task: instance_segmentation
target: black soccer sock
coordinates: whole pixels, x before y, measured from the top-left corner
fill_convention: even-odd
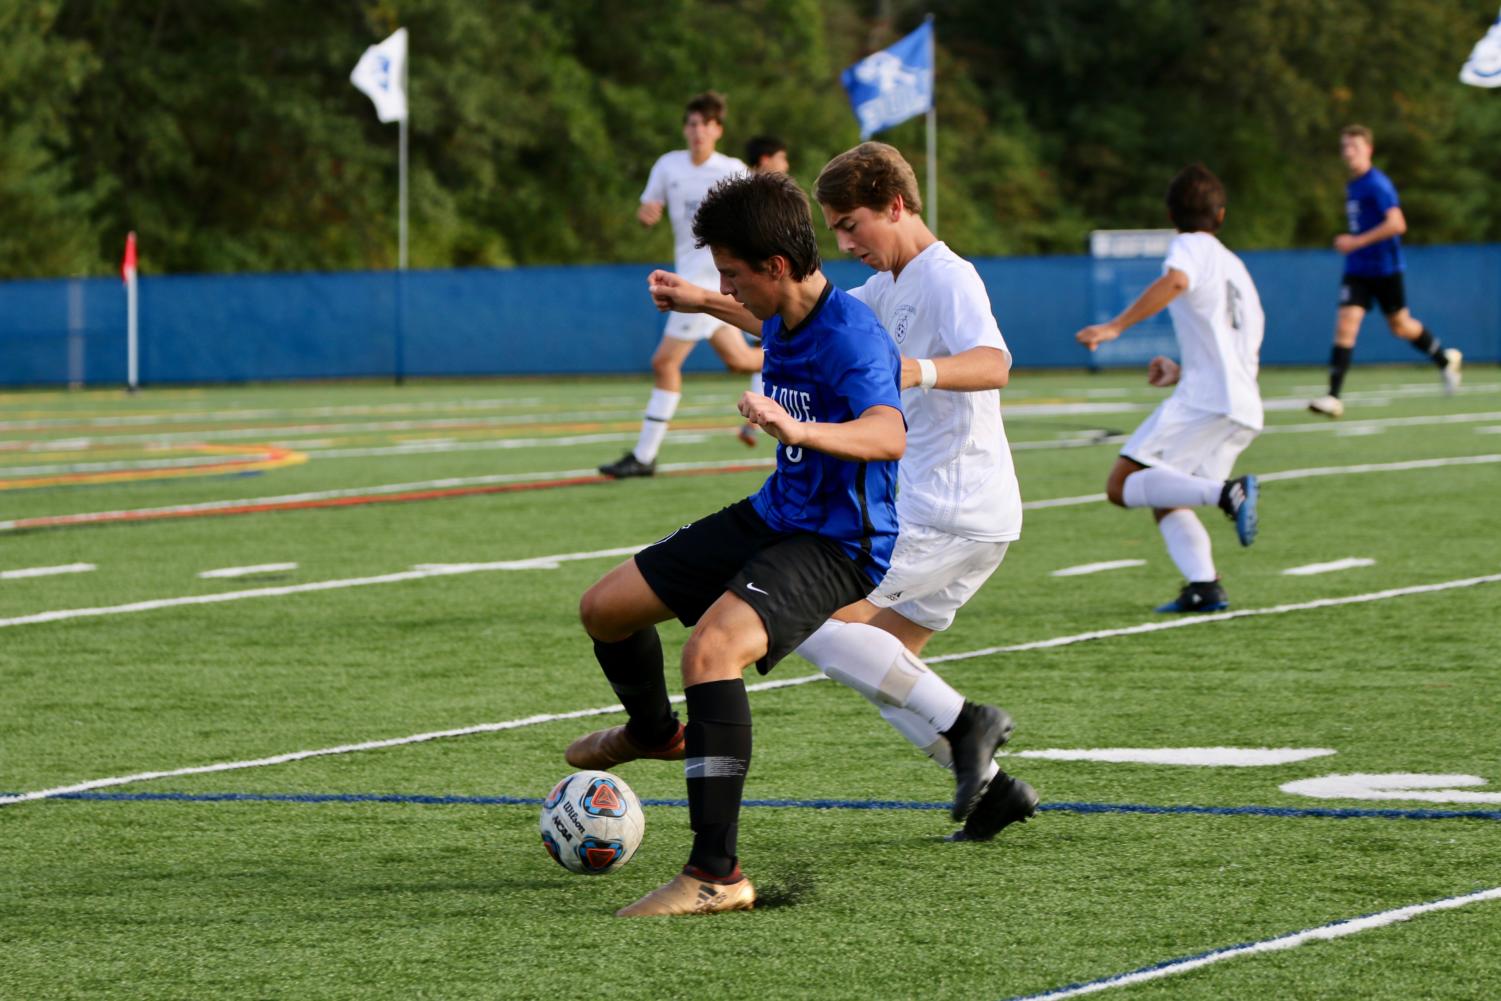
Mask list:
[[[1415,350],[1428,356],[1430,360],[1434,362],[1437,367],[1444,368],[1447,360],[1444,356],[1444,351],[1441,341],[1432,335],[1430,330],[1425,326],[1421,334],[1410,342]]]
[[[638,631],[622,641],[611,643],[594,640],[595,656],[628,714],[627,731],[635,742],[644,748],[654,748],[671,739],[676,732],[677,718],[672,710],[666,686],[661,643],[656,628],[652,626]]]
[[[751,713],[743,679],[735,679],[695,684],[684,689],[688,711],[685,774],[694,841],[687,865],[710,877],[731,877],[737,870],[736,846],[739,814],[752,748]]]
[[[1341,393],[1345,377],[1350,367],[1353,355],[1353,349],[1336,345],[1332,349],[1329,367],[1329,373],[1330,395],[1337,398]]]

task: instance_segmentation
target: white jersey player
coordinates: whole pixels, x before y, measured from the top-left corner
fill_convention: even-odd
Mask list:
[[[903,355],[903,407],[908,423],[908,446],[898,468],[900,530],[889,572],[868,598],[842,610],[797,649],[799,653],[870,700],[899,732],[934,760],[953,769],[956,782],[955,817],[967,820],[956,840],[989,840],[1006,825],[1032,817],[1038,800],[1029,784],[1001,773],[992,756],[1012,731],[1012,720],[1002,709],[969,702],[916,657],[933,634],[950,626],[957,611],[995,571],[1021,528],[1020,494],[1000,413],[998,390],[1008,382],[1011,357],[994,318],[986,290],[974,267],[936,239],[920,217],[921,203],[913,170],[897,150],[882,143],[865,143],[831,160],[817,179],[816,196],[841,248],[880,272],[850,294],[872,307]],[[659,307],[701,309],[755,331],[754,319],[737,314],[732,301],[704,296],[670,275],[655,274],[651,286]]]
[[[714,151],[723,134],[724,98],[711,91],[695,96],[686,105],[683,128],[687,148],[666,153],[655,162],[640,200],[636,218],[646,227],[656,226],[665,211],[673,228],[676,272],[692,282],[717,292],[720,282],[708,249],[694,247],[693,216],[710,189],[722,180],[747,173],[744,162]],[[658,452],[681,397],[682,365],[697,343],[707,339],[730,370],[753,374],[753,388],[759,389],[761,351],[747,344],[741,332],[707,315],[671,315],[652,359],[653,386],[636,446],[619,460],[598,467],[602,474],[615,478],[653,475]]]
[[[1156,608],[1166,613],[1206,612],[1228,608],[1229,600],[1216,571],[1209,535],[1191,508],[1218,506],[1235,522],[1239,542],[1248,547],[1257,535],[1259,487],[1255,475],[1229,479],[1236,459],[1263,428],[1263,412],[1257,379],[1265,318],[1256,289],[1243,263],[1214,236],[1224,221],[1226,198],[1221,181],[1202,164],[1193,164],[1174,177],[1167,194],[1168,212],[1179,232],[1170,245],[1161,276],[1114,320],[1080,329],[1075,338],[1091,349],[1120,336],[1125,329],[1167,307],[1173,323],[1182,363],[1160,356],[1150,362],[1148,378],[1151,385],[1178,387],[1127,440],[1107,480],[1107,498],[1120,507],[1151,507],[1170,555],[1187,582],[1176,599]]]

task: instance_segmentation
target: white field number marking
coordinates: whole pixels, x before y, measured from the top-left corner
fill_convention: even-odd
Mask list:
[[[270,573],[283,572],[297,569],[299,563],[293,562],[219,568],[200,572],[197,576],[204,579],[223,578],[231,578]]]
[[[32,578],[46,576],[90,572],[96,570],[96,565],[88,563],[76,563],[65,565],[27,568],[5,571],[0,571],[0,580],[8,580]]]
[[[1478,776],[1459,774],[1424,774],[1402,773],[1372,774],[1357,773],[1353,774],[1336,774],[1285,783],[1278,788],[1289,794],[1324,799],[1346,799],[1384,801],[1412,801],[1445,803],[1501,804],[1501,792],[1479,792],[1457,787],[1485,786],[1488,780]]]
[[[1051,572],[1051,576],[1062,577],[1084,575],[1111,570],[1145,565],[1146,560],[1136,559],[1125,559],[1092,563],[1067,567]]]
[[[1307,576],[1375,565],[1376,560],[1368,558],[1351,557],[1333,561],[1310,564],[1289,568],[1282,571],[1282,575]]]

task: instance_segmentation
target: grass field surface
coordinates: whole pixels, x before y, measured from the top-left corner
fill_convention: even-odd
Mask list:
[[[1264,475],[1260,539],[1244,550],[1221,515],[1204,511],[1232,611],[1186,620],[1152,613],[1181,586],[1147,513],[1110,507],[1100,492],[1119,443],[1161,397],[1135,373],[1018,373],[1002,398],[1027,508],[1024,534],[986,588],[928,648],[929,660],[969,697],[1007,706],[1019,724],[1003,763],[1042,794],[1038,817],[987,844],[945,844],[950,779],[892,732],[863,700],[792,656],[751,691],[756,739],[739,850],[764,904],[754,912],[675,920],[619,920],[611,914],[676,872],[690,843],[680,766],[636,761],[618,770],[646,801],[647,837],[633,862],[605,878],[574,877],[550,861],[537,839],[537,803],[568,769],[561,750],[576,734],[621,720],[575,615],[579,594],[631,550],[755,490],[769,469],[770,438],[747,450],[733,436],[740,379],[692,376],[654,479],[599,483],[592,470],[634,443],[645,381],[530,381],[9,393],[0,405],[0,998],[966,998],[1066,997],[1081,989],[1124,998],[1495,998],[1500,992],[1501,826],[1501,371],[1475,366],[1452,397],[1428,368],[1356,368],[1343,421],[1327,422],[1301,407],[1323,384],[1315,370],[1263,372],[1269,426],[1237,466]],[[1205,748],[1286,749],[1263,763],[1203,764]],[[686,631],[661,627],[671,665]]]

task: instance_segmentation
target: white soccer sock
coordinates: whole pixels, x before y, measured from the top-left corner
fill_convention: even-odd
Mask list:
[[[1168,513],[1157,524],[1166,544],[1170,556],[1184,578],[1191,583],[1217,580],[1209,535],[1195,513],[1187,509],[1179,508]]]
[[[798,648],[797,652],[815,664],[831,678],[855,689],[875,704],[907,709],[940,733],[953,725],[964,703],[963,696],[906,649],[894,635],[869,624],[831,621],[823,625]],[[918,746],[925,750],[930,740]]]
[[[1189,475],[1161,467],[1150,467],[1127,475],[1122,493],[1126,507],[1178,508],[1217,505],[1224,485],[1222,481]]]
[[[751,392],[760,395],[764,395],[764,381],[760,372],[751,375],[749,381],[749,388]]]
[[[927,722],[909,710],[887,705],[878,704],[882,717],[911,743],[926,754],[934,762],[947,769],[952,769],[952,749],[949,741]],[[1001,770],[993,758],[989,763],[984,781],[988,783]]]
[[[649,399],[637,444],[633,450],[635,457],[644,464],[654,462],[682,394],[654,388]]]

